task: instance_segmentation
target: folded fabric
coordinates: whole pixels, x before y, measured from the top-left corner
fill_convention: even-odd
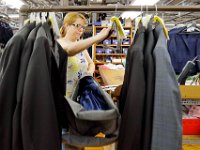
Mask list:
[[[102,94],[99,89],[99,85],[96,84],[91,76],[88,76],[82,80],[82,83],[80,83],[80,86],[78,94],[78,100],[81,105],[87,110],[107,110],[109,109],[108,105],[105,100]]]
[[[190,109],[188,113],[188,115],[195,117],[200,117],[200,106],[198,105],[193,105]]]

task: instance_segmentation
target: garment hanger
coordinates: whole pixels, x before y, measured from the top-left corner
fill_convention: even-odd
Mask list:
[[[103,44],[103,46],[102,47],[106,49],[110,49],[114,52],[112,53],[119,53],[117,52],[123,53],[122,50],[121,44],[123,39],[127,38],[125,34],[125,32],[118,17],[114,16],[111,18],[112,26],[111,30],[108,36],[109,37],[113,32],[114,31],[116,32],[117,40],[117,44],[116,48],[108,46],[109,45]],[[117,12],[118,4],[118,2],[115,6],[115,13]],[[121,62],[122,66],[123,65],[122,58],[122,56],[120,56]]]
[[[197,26],[197,25],[193,23],[193,24],[190,25],[184,28],[180,31],[179,32],[178,34],[200,34],[200,28],[198,27]]]
[[[159,24],[162,26],[163,30],[164,33],[166,38],[169,40],[168,30],[166,28],[163,20],[161,20],[163,19],[159,17],[157,11],[157,5],[155,5],[156,11],[154,15],[153,15],[151,19],[154,25],[157,26]]]
[[[153,15],[149,15],[148,12],[148,7],[146,4],[146,8],[145,15],[143,15],[142,20],[142,25],[147,29],[148,24],[152,16]]]
[[[117,40],[117,44],[116,48],[108,46],[109,45],[103,44],[103,48],[114,50],[113,51],[115,54],[117,50],[120,50],[120,52],[122,51],[121,44],[123,39],[126,37],[125,34],[124,30],[118,17],[114,16],[111,18],[112,26],[111,30],[108,36],[109,37],[113,32],[114,31],[116,32]],[[118,3],[115,5],[115,13],[117,13]]]
[[[53,31],[57,37],[60,37],[60,33],[58,25],[55,14],[55,12],[49,12],[49,17],[48,18],[51,22],[52,27]]]
[[[119,33],[117,29],[117,26],[115,22],[113,22],[112,25],[112,27],[108,36],[109,38],[111,34],[115,31],[116,31],[117,40],[117,44],[116,48],[108,46],[109,45],[103,44],[103,46],[102,47],[106,49],[111,49],[115,54],[117,50],[121,50],[121,46],[120,48],[122,42],[122,38],[121,40]]]
[[[35,13],[35,14],[36,19],[35,17],[36,25],[40,23],[41,23],[41,21],[40,12],[36,12],[38,13]]]
[[[35,21],[35,17],[34,12],[31,12],[29,18],[30,23],[34,22]]]

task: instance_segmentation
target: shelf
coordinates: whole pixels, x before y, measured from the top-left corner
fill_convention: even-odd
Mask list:
[[[112,35],[108,38],[117,38],[117,36],[116,35]],[[129,35],[125,37],[129,38],[132,36]]]
[[[96,54],[96,56],[126,56],[128,54],[117,54],[111,53],[113,54]]]
[[[187,86],[183,85],[180,85],[180,87],[181,95],[182,99],[189,99],[196,100],[194,99],[199,100],[200,98],[200,86],[186,85]]]
[[[128,49],[131,45],[132,44],[132,39],[134,38],[132,36],[133,30],[132,30],[133,28],[132,27],[123,27],[124,30],[125,30],[125,35],[126,35],[126,38],[123,41],[121,41],[121,43],[119,43],[120,45],[117,45],[117,43],[115,41],[117,41],[117,34],[114,32],[111,35],[108,40],[110,40],[110,41],[102,41],[102,42],[93,45],[93,52],[94,52],[94,57],[93,57],[93,60],[94,60],[94,65],[95,65],[95,73],[99,68],[97,67],[98,65],[108,64],[108,63],[111,63],[111,64],[123,64],[121,61],[123,59],[124,60],[126,57],[128,55],[126,53],[122,53],[128,50]],[[112,50],[112,48],[117,48],[119,46],[121,51],[115,51],[115,52],[113,51],[112,52],[114,52],[114,53],[107,54],[107,53],[96,53],[96,52],[106,52],[106,51],[103,51],[103,50],[105,50],[105,49],[109,49],[109,47],[111,47],[110,49]],[[107,26],[93,26],[94,35],[97,35],[103,28],[107,28]],[[120,62],[117,61],[117,62],[103,62],[106,61],[107,59],[103,59],[107,57],[120,57],[121,58],[121,60],[119,60]],[[107,44],[105,47],[103,43],[111,43],[111,44]],[[102,51],[97,51],[97,49],[102,49]],[[106,48],[106,46],[108,46],[108,48]],[[95,77],[96,75],[94,74]],[[125,44],[126,42],[127,44]],[[117,54],[116,52],[118,52]],[[114,58],[113,60],[115,60]]]
[[[98,29],[107,28],[107,26],[95,26],[97,30]],[[129,27],[125,26],[127,27],[123,27],[123,29],[131,29],[133,27]]]
[[[114,64],[122,64],[122,62],[95,62],[95,64],[100,65],[111,63]]]
[[[125,45],[121,45],[119,46],[125,47],[129,47],[131,45],[129,44],[123,44]],[[115,47],[118,45],[115,44],[108,44],[107,46],[113,47],[111,46]],[[96,44],[96,46],[99,46],[103,47],[105,45],[101,44]]]

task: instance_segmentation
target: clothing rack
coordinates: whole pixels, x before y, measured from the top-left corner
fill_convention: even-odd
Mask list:
[[[160,11],[166,11],[191,12],[200,12],[200,6],[158,6],[160,5],[156,6],[123,6],[119,5],[111,6],[66,6],[60,6],[42,7],[30,7],[25,5],[21,7],[20,12],[22,13],[41,12],[58,12],[77,11],[83,11],[83,12],[87,11],[98,12],[109,11],[113,12],[126,11],[155,11],[153,12]]]

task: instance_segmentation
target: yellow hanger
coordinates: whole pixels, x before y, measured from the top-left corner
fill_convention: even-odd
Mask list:
[[[123,28],[119,19],[120,18],[118,18],[115,16],[114,15],[111,19],[112,22],[116,24],[117,28],[118,31],[120,36],[122,39],[125,38],[126,38],[126,36]]]
[[[55,13],[50,12],[49,15],[49,17],[48,18],[51,24],[53,30],[57,37],[60,37],[60,31],[56,20]]]
[[[167,39],[169,39],[168,32],[168,30],[166,28],[162,19],[156,15],[155,15],[153,19],[154,24],[156,22],[158,22],[162,25],[164,33]]]

